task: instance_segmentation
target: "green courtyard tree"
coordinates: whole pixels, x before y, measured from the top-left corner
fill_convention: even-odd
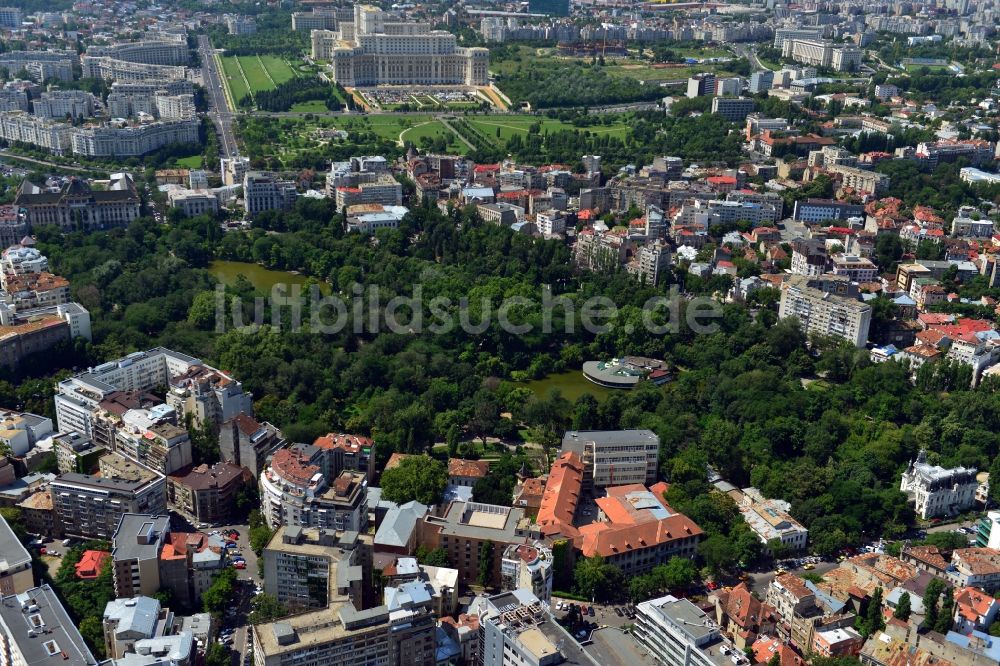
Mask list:
[[[911,599],[908,592],[903,592],[900,597],[893,614],[895,618],[905,621],[908,620],[911,614]]]
[[[382,498],[400,504],[415,500],[424,504],[430,505],[438,503],[447,484],[447,469],[445,464],[428,456],[414,456],[403,459],[398,466],[384,472],[381,479]]]

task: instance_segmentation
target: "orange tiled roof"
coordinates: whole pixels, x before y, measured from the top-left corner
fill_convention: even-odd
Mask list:
[[[583,463],[575,452],[564,452],[554,463],[545,486],[536,522],[546,534],[567,533],[567,527],[571,534],[576,534],[572,522],[581,491],[583,478]]]
[[[488,474],[489,468],[489,461],[482,461],[468,460],[457,458],[451,458],[448,462],[448,473],[449,477],[459,477],[482,478]]]

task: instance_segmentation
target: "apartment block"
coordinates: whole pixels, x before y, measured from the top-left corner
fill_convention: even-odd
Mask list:
[[[480,549],[483,543],[491,541],[494,545],[489,580],[491,585],[499,584],[501,577],[501,567],[505,546],[511,543],[522,543],[538,534],[531,522],[525,515],[523,509],[472,502],[452,501],[441,516],[426,514],[418,528],[418,542],[430,548],[443,548],[448,554],[451,566],[459,571],[459,580],[466,584],[475,582],[479,577],[479,564]]]
[[[0,52],[0,68],[4,68],[11,72],[26,71],[30,79],[39,83],[51,79],[56,79],[62,81],[72,81],[74,77],[73,72],[73,65],[77,58],[76,53],[72,51],[15,51]]]
[[[363,599],[369,576],[358,575],[372,569],[371,543],[356,532],[285,526],[278,529],[264,550],[264,589],[289,609],[324,609],[338,596],[338,589],[345,588],[352,599]]]
[[[186,42],[148,40],[144,41],[124,43],[108,46],[89,46],[84,57],[108,57],[129,62],[153,65],[183,65],[189,62],[189,52]]]
[[[311,12],[298,11],[292,13],[292,31],[310,32],[314,30],[336,30],[340,21],[349,22],[353,20],[353,8],[313,7]]]
[[[835,71],[853,71],[859,68],[862,60],[862,51],[854,45],[838,45],[829,40],[805,39],[795,38],[784,41],[782,48],[783,56],[804,64],[833,69]]]
[[[293,182],[279,179],[275,174],[247,171],[244,176],[243,183],[243,190],[246,212],[250,217],[269,210],[286,211],[291,209],[298,197],[297,188]]]
[[[479,664],[486,666],[504,666],[510,664],[522,664],[526,666],[551,666],[567,660],[561,649],[571,653],[582,652],[576,643],[558,627],[542,602],[527,590],[513,590],[477,601],[476,607],[479,617]],[[587,663],[574,660],[569,663]]]
[[[367,491],[368,477],[366,472],[343,469],[330,473],[330,451],[317,445],[295,444],[290,447],[276,451],[271,457],[270,463],[260,478],[262,509],[265,518],[272,527],[286,525],[354,531],[363,531],[368,521]]]
[[[871,321],[871,306],[857,299],[857,288],[846,278],[839,276],[827,276],[819,278],[810,278],[806,276],[794,275],[783,284],[778,318],[796,317],[805,333],[843,338],[860,348],[865,346]]]
[[[161,347],[142,352],[135,352],[115,361],[105,363],[59,382],[55,398],[57,422],[61,431],[76,431],[83,435],[94,436],[94,411],[115,392],[147,392],[160,387],[168,387],[165,403],[175,411],[177,422],[183,422],[189,413],[196,425],[211,424],[215,427],[241,413],[252,414],[252,397],[244,392],[240,383],[218,370],[204,364],[198,359]]]
[[[0,515],[0,597],[5,597],[26,592],[34,586],[34,581],[31,557],[4,518]]]
[[[2,7],[0,10],[0,27],[13,28],[18,28],[21,26],[22,18],[22,14],[21,9],[12,7]]]
[[[108,56],[97,56],[84,54],[80,58],[84,78],[95,78],[110,81],[132,83],[140,83],[165,80],[172,81],[186,79],[187,68],[181,65],[153,64],[130,61]]]
[[[731,663],[728,657],[721,652],[722,636],[719,628],[706,613],[686,599],[679,599],[669,595],[640,603],[636,607],[636,617],[632,636],[640,647],[647,651],[659,664],[683,666],[725,666]]]
[[[659,451],[659,437],[650,430],[623,430],[619,431],[567,431],[563,437],[562,452],[574,452],[581,460],[584,466],[584,488],[600,489],[609,486],[632,484],[650,485],[656,481]]]
[[[433,666],[436,662],[436,627],[430,597],[401,599],[391,608],[386,605],[372,607],[358,591],[369,585],[371,573],[368,545],[355,542],[356,536],[315,533],[311,535],[295,528],[286,528],[267,545],[274,552],[265,558],[265,587],[280,597],[301,599],[308,604],[317,603],[322,585],[327,584],[326,605],[319,609],[252,627],[254,666],[324,666],[328,664],[360,664],[377,663]],[[302,578],[303,568],[315,567],[312,578]]]
[[[284,446],[286,442],[277,428],[268,422],[261,423],[246,413],[241,413],[221,424],[219,435],[220,454],[223,461],[229,462],[247,469],[253,478],[257,478],[264,470],[266,459],[273,453]]]
[[[143,596],[132,598],[120,598],[109,601],[104,609],[102,621],[106,654],[117,663],[126,663],[132,666],[155,666],[166,661],[175,666],[191,666],[197,662],[198,650],[207,647],[211,628],[211,615],[203,613],[188,617],[178,617],[168,608],[162,607],[157,599]]]
[[[65,532],[70,535],[85,538],[110,539],[116,528],[122,512],[164,514],[166,510],[165,478],[146,469],[114,453],[105,455],[100,461],[100,476],[76,473],[61,474],[51,484],[51,489],[55,513],[65,526]]]
[[[890,184],[890,177],[884,174],[851,166],[832,164],[825,167],[826,172],[840,177],[842,187],[851,188],[859,192],[865,192],[871,194],[879,194],[887,190]]]
[[[723,116],[727,121],[734,122],[742,122],[755,109],[755,103],[753,99],[737,97],[713,97],[711,109],[713,113],[717,113]]]
[[[171,596],[184,606],[198,605],[202,594],[212,585],[212,580],[228,562],[222,537],[199,533],[175,532],[170,529],[169,517],[165,515],[123,513],[112,535],[112,564],[116,596],[120,598],[154,594],[161,589],[169,590]]]
[[[88,118],[94,115],[95,103],[95,98],[93,94],[85,91],[73,90],[55,90],[41,93],[38,99],[32,101],[32,111],[37,118],[63,120],[69,117],[73,119]]]
[[[167,477],[167,500],[175,509],[201,523],[218,523],[229,522],[235,514],[238,494],[250,484],[251,478],[248,472],[241,467],[228,462],[219,462],[210,466],[204,463],[194,467],[187,467]]]
[[[97,666],[98,662],[90,651],[73,621],[49,585],[45,584],[13,595],[3,595],[0,601],[0,662],[7,666],[33,666],[50,663],[58,663],[64,666]]]
[[[852,281],[860,283],[876,281],[878,274],[877,266],[870,259],[851,255],[838,254],[831,257],[832,271],[835,275],[843,275],[847,277]]]
[[[483,86],[488,85],[489,50],[481,47],[458,47],[456,36],[446,31],[432,29],[430,24],[395,21],[393,16],[376,7],[358,4],[354,8],[353,22],[339,22],[337,31],[315,30],[311,32],[312,58],[328,61],[333,81],[347,87],[385,85],[409,85],[422,84]]]
[[[539,540],[529,544],[509,544],[504,550],[501,566],[501,590],[510,591],[519,589],[528,590],[541,601],[549,604],[551,599],[553,574],[552,570],[553,560],[551,549]]]
[[[168,192],[168,204],[173,208],[180,210],[185,217],[194,217],[205,214],[210,215],[217,213],[220,207],[218,198],[210,192],[185,189],[173,190]]]
[[[347,207],[362,204],[380,204],[386,206],[400,206],[402,202],[402,186],[390,173],[365,173],[359,174],[354,185],[345,185],[333,187],[333,193],[338,211]]]

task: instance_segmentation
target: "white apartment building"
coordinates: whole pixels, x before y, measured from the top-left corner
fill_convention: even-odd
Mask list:
[[[252,16],[234,15],[226,16],[226,24],[229,34],[234,35],[246,35],[255,34],[257,30],[257,25],[255,20]]]
[[[131,125],[113,124],[96,127],[87,127],[75,129],[72,133],[72,147],[75,154],[93,157],[129,157],[142,155],[171,144],[200,143],[200,124],[196,118],[185,120],[170,120]]]
[[[679,599],[669,595],[637,604],[633,637],[658,663],[667,666],[720,666],[728,661],[719,649],[721,642],[720,629],[706,613],[686,599]]]
[[[720,199],[705,201],[700,199],[686,202],[674,217],[673,226],[687,226],[701,223],[707,227],[716,224],[730,224],[739,221],[746,221],[756,226],[772,224],[781,219],[781,209],[778,205],[762,202],[719,200]]]
[[[844,338],[860,349],[866,345],[871,319],[871,306],[853,297],[849,281],[845,277],[835,281],[833,276],[810,278],[805,276],[793,275],[783,284],[779,310],[779,320],[794,316],[799,320],[802,330],[808,334],[816,334]]]
[[[727,120],[731,122],[741,122],[755,109],[755,104],[754,99],[738,97],[715,97],[712,101],[711,112],[720,114]]]
[[[21,111],[0,113],[0,138],[10,142],[19,142],[34,145],[47,150],[56,155],[62,155],[72,151],[73,128],[69,124],[42,119]]]
[[[978,485],[975,469],[962,467],[947,469],[927,463],[926,451],[921,449],[916,459],[910,463],[901,478],[900,490],[908,495],[914,506],[915,514],[925,520],[933,517],[956,515],[970,508],[975,501],[975,495]]]
[[[243,183],[243,190],[246,214],[251,217],[263,211],[272,210],[286,211],[291,209],[298,197],[297,188],[293,182],[279,179],[275,174],[260,172],[247,171],[244,176]]]
[[[584,486],[596,488],[630,484],[650,485],[656,481],[660,439],[652,430],[621,430],[616,431],[568,431],[563,437],[562,450],[577,453],[584,465]]]
[[[531,544],[507,544],[501,562],[501,590],[508,591],[522,589],[531,591],[534,596],[548,605],[551,601],[553,574],[552,569],[553,559],[551,549],[538,541]]]
[[[189,54],[187,42],[148,40],[105,46],[94,45],[89,47],[83,57],[105,57],[128,62],[152,65],[186,65],[189,61]]]
[[[235,157],[231,158],[220,158],[220,171],[222,178],[223,184],[228,186],[237,185],[243,185],[245,176],[250,167],[250,162],[249,158],[243,157]]]
[[[851,166],[835,164],[824,167],[829,174],[840,175],[843,187],[874,194],[878,194],[888,189],[890,182],[890,177],[884,174]]]
[[[429,24],[396,21],[393,16],[376,7],[365,5],[354,5],[354,23],[340,22],[338,31],[314,30],[311,34],[313,59],[329,60],[333,80],[345,86],[404,85],[422,84],[483,86],[488,84],[489,50],[481,47],[458,47],[456,36],[446,31],[433,30]]]
[[[362,204],[378,204],[390,206],[402,206],[402,186],[390,173],[377,173],[363,172],[357,174],[356,185],[335,187],[334,193],[337,209],[341,211],[344,207]]]
[[[564,658],[560,651],[560,636],[550,636],[554,626],[545,631],[546,626],[555,624],[542,602],[527,590],[519,589],[489,597],[479,602],[476,608],[480,618],[480,656],[479,663],[483,666],[505,666],[512,664],[527,666],[549,666],[563,662]]]
[[[21,9],[12,7],[0,7],[0,27],[17,28],[21,27],[22,17]]]
[[[220,424],[242,412],[252,415],[252,400],[250,395],[243,392],[241,384],[222,372],[204,364],[199,359],[160,347],[143,352],[135,352],[115,361],[106,363],[59,382],[55,399],[57,424],[61,432],[76,431],[88,437],[93,437],[93,410],[111,393],[118,391],[149,391],[157,387],[169,387],[167,402],[178,411],[178,418],[183,419],[186,412],[190,411],[198,423],[206,421]]]
[[[93,94],[85,91],[71,90],[54,90],[56,91],[43,92],[38,99],[32,102],[33,114],[38,118],[65,120],[68,116],[74,119],[94,116],[95,98]]]
[[[194,217],[204,214],[215,214],[219,209],[219,202],[217,197],[209,191],[202,190],[181,189],[168,191],[168,202],[170,206],[181,210],[186,217]]]
[[[50,79],[57,79],[63,81],[73,81],[73,65],[76,60],[76,53],[72,51],[9,51],[0,54],[0,68],[6,68],[9,72],[14,73],[25,70],[33,81],[41,82]]]
[[[795,38],[784,41],[782,48],[783,56],[804,64],[829,68],[835,71],[853,71],[859,68],[862,60],[862,51],[854,45],[837,45],[831,41],[819,39],[805,39]]]
[[[107,99],[108,115],[113,118],[130,118],[145,114],[156,117],[158,113],[157,96],[163,96],[170,97],[188,95],[193,95],[193,86],[190,80],[178,79],[180,80],[154,80],[133,83],[123,82],[116,82],[112,84],[111,91]]]
[[[564,234],[566,226],[566,219],[565,214],[561,211],[552,209],[543,212],[539,212],[536,216],[536,223],[540,233],[544,235]]]
[[[276,451],[260,478],[261,506],[264,517],[272,528],[284,525],[355,531],[362,531],[367,523],[367,478],[363,472],[344,470],[332,478],[326,474],[329,470],[324,451],[312,446],[300,445]]]
[[[960,208],[952,222],[951,229],[951,235],[958,237],[990,238],[994,232],[994,223],[992,219],[987,216],[979,215],[977,209],[971,206],[964,206]]]
[[[182,80],[186,78],[187,68],[179,65],[150,64],[118,59],[114,57],[81,55],[82,75],[86,78],[97,78],[105,80],[136,83],[167,80]]]
[[[194,118],[196,115],[196,108],[193,94],[169,95],[158,94],[153,97],[157,117],[166,120],[182,120]]]
[[[878,276],[878,271],[877,267],[870,259],[851,255],[838,254],[831,257],[832,271],[835,275],[844,275],[854,282],[862,283],[875,281]]]

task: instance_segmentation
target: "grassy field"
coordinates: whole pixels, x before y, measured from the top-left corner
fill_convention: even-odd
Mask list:
[[[192,169],[200,169],[202,166],[202,155],[199,154],[177,159],[175,161],[178,167]]]
[[[291,112],[306,113],[324,113],[328,112],[325,102],[318,100],[313,100],[305,102],[301,102],[293,105],[290,110]]]
[[[578,129],[582,131],[589,131],[596,134],[605,134],[617,138],[622,138],[629,132],[629,127],[625,123],[605,126],[601,125],[584,128],[578,128],[569,123],[557,120],[524,115],[500,115],[496,116],[467,116],[467,122],[484,135],[490,137],[495,137],[498,128],[500,132],[500,139],[506,142],[516,134],[527,135],[531,126],[536,122],[540,122],[542,133]]]
[[[251,93],[273,89],[277,86],[305,73],[299,73],[284,59],[278,56],[264,55],[262,56],[228,56],[222,58],[223,68],[233,99],[237,101]],[[296,67],[302,63],[293,63]]]
[[[408,129],[431,120],[431,116],[416,114],[407,114],[398,116],[384,115],[377,115],[365,117],[356,117],[341,119],[337,126],[350,132],[370,131],[381,137],[395,141],[399,138],[400,133]]]
[[[250,91],[244,80],[243,76],[239,63],[235,57],[226,57],[221,58],[223,73],[233,101],[237,102],[248,95]]]
[[[406,130],[402,134],[403,141],[410,141],[419,147],[421,138],[428,137],[434,139],[443,136],[449,141],[448,151],[465,152],[466,147],[451,130],[438,121],[429,121]]]
[[[911,64],[907,64],[904,69],[908,72],[918,72],[925,68],[931,73],[941,74],[942,73],[955,73],[948,65],[933,65]]]

